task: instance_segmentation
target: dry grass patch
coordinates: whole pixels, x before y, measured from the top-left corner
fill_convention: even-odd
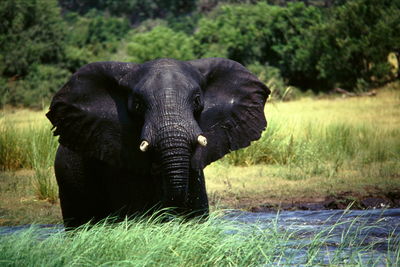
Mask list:
[[[34,171],[30,170],[21,170],[14,172],[0,172],[0,225],[18,225],[36,223],[48,224],[61,223],[61,212],[58,203],[51,203],[46,200],[39,200],[34,189]]]
[[[228,166],[216,163],[208,167],[205,172],[208,192],[210,198],[210,202],[215,206],[222,208],[243,208],[247,209],[256,206],[264,204],[294,203],[299,202],[319,202],[324,200],[329,197],[333,197],[344,194],[357,197],[378,196],[385,196],[391,192],[398,192],[400,187],[400,177],[394,173],[388,176],[381,175],[377,166],[372,165],[369,170],[361,169],[349,169],[341,171],[333,176],[329,177],[322,175],[311,175],[307,177],[299,179],[290,179],[297,174],[287,174],[289,169],[285,166],[271,166],[259,165],[246,167],[238,166]],[[398,165],[396,169],[400,168]]]

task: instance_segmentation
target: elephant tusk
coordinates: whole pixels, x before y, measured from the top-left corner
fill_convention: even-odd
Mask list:
[[[207,146],[207,138],[202,135],[199,135],[197,139],[198,143],[202,146],[205,147]]]
[[[147,151],[148,147],[149,147],[149,143],[146,141],[142,141],[142,143],[140,145],[140,150],[143,152]]]

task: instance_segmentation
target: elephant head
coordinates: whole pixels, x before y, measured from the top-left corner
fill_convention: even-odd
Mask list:
[[[166,206],[178,206],[185,202],[187,197],[189,171],[199,170],[229,152],[249,145],[251,141],[258,139],[265,128],[264,104],[270,92],[268,88],[239,63],[224,58],[208,58],[199,60],[183,61],[168,59],[159,59],[141,64],[114,62],[100,62],[89,64],[79,69],[59,92],[54,97],[47,116],[56,129],[53,134],[60,136],[59,141],[62,145],[89,158],[93,158],[110,165],[131,169],[135,173],[147,175],[152,168],[151,164],[158,163],[162,178],[164,194],[163,201]]]

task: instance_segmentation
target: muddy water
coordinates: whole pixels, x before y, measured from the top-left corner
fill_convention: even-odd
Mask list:
[[[339,254],[345,264],[347,258],[354,257],[354,252],[364,263],[373,262],[373,265],[382,266],[387,265],[388,258],[394,258],[399,257],[400,227],[400,209],[388,209],[384,210],[376,209],[374,210],[331,210],[309,211],[290,211],[254,213],[233,210],[225,213],[223,220],[231,221],[238,226],[232,229],[241,229],[239,233],[248,233],[255,234],[259,231],[274,229],[278,233],[283,233],[283,236],[289,237],[281,244],[284,256],[279,258],[279,264],[300,265],[309,263],[310,253],[310,247],[316,244],[316,239],[320,250],[312,254],[318,264],[328,264],[332,255]],[[64,230],[61,225],[39,225],[40,238],[45,238],[50,235]],[[0,235],[18,232],[30,228],[30,225],[13,227],[0,227]],[[234,234],[238,230],[227,230],[226,234]],[[290,259],[286,264],[285,259]],[[365,253],[359,253],[364,249]]]

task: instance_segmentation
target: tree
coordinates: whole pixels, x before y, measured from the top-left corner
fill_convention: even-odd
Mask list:
[[[200,20],[198,30],[195,35],[197,42],[195,49],[196,54],[200,57],[218,56],[227,57],[242,63],[247,64],[252,62],[261,60],[263,52],[263,41],[270,33],[270,29],[272,18],[281,7],[271,6],[264,3],[260,3],[256,5],[225,5],[221,6],[210,16]]]
[[[63,57],[64,51],[64,24],[60,15],[60,11],[55,0],[8,0],[0,2],[0,15],[2,22],[0,25],[0,53],[2,56],[0,63],[0,69],[3,75],[10,77],[17,75],[23,75],[27,74],[30,66],[35,63],[39,64],[56,63]]]
[[[302,3],[290,3],[285,7],[281,8],[273,15],[270,27],[270,32],[263,40],[264,44],[262,57],[261,61],[268,62],[272,65],[280,69],[282,76],[286,78],[289,84],[301,87],[305,90],[316,86],[315,77],[319,74],[315,67],[316,57],[316,52],[313,47],[313,34],[309,31],[324,21],[321,10],[313,6],[306,6]]]
[[[309,60],[313,51],[309,49],[311,40],[308,30],[321,22],[322,18],[321,10],[312,6],[308,7],[301,3],[289,3],[287,7],[274,6],[263,3],[259,3],[255,5],[228,5],[222,6],[210,17],[201,20],[195,37],[198,42],[195,49],[196,54],[200,56],[220,56],[227,57],[245,64],[256,62],[278,67],[285,78],[292,82],[300,84],[307,84],[317,75],[315,67]]]
[[[193,39],[182,32],[176,32],[164,26],[157,26],[148,32],[142,33],[138,33],[133,36],[132,40],[128,45],[127,51],[129,56],[131,56],[130,60],[137,63],[142,63],[146,61],[164,57],[177,59],[180,60],[189,60],[195,58],[193,51]]]
[[[84,16],[80,16],[78,13],[72,12],[64,15],[67,26],[67,33],[65,41],[66,45],[66,56],[62,64],[72,72],[76,71],[80,67],[94,61],[109,60],[111,54],[115,53],[122,39],[125,38],[130,28],[128,20],[125,18],[112,17],[95,10],[92,10]]]
[[[114,16],[124,16],[129,18],[132,23],[138,23],[147,19],[162,18],[182,16],[195,10],[197,1],[195,0],[117,0],[100,0],[96,1],[74,0],[59,0],[60,4],[64,10],[77,12],[81,14],[85,14],[94,9],[101,11],[104,11]]]
[[[355,0],[338,7],[334,10],[332,18],[311,31],[314,37],[314,50],[318,52],[319,58],[316,64],[319,74],[318,78],[327,80],[330,87],[339,86],[350,90],[355,88],[364,89],[366,85],[376,85],[384,83],[391,79],[390,66],[387,61],[388,54],[399,49],[400,43],[400,1],[380,0]]]

